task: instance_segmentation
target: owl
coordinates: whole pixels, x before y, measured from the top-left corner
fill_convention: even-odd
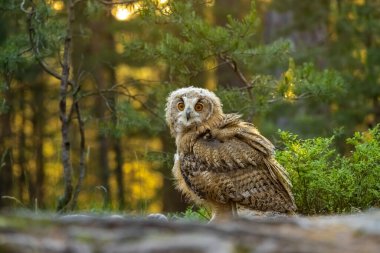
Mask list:
[[[177,188],[192,201],[198,204],[208,206],[212,211],[211,221],[220,221],[229,219],[236,215],[236,206],[261,211],[270,211],[286,213],[294,213],[296,209],[293,195],[291,191],[291,184],[287,172],[274,158],[274,146],[270,141],[260,134],[253,124],[244,122],[238,114],[223,114],[221,101],[214,93],[206,89],[193,87],[186,87],[174,91],[167,97],[166,112],[166,121],[175,140],[177,147],[172,171],[176,182]]]

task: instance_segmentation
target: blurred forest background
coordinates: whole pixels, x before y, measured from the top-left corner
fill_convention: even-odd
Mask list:
[[[309,214],[354,211],[380,205],[380,131],[377,125],[380,121],[380,0],[320,0],[316,1],[286,0],[190,0],[13,0],[0,0],[0,208],[25,208],[40,210],[120,211],[137,214],[183,211],[188,205],[173,187],[171,168],[175,146],[164,120],[165,100],[169,92],[179,87],[194,85],[214,90],[224,103],[224,111],[241,113],[245,120],[252,122],[278,147],[278,159],[290,171],[297,203],[301,213]]]

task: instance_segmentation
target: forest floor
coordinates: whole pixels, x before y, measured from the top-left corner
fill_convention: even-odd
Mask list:
[[[335,216],[301,217],[262,217],[242,218],[220,224],[208,224],[196,222],[176,221],[166,221],[110,215],[79,215],[57,216],[50,214],[44,215],[5,213],[0,214],[0,253],[30,253],[34,252],[55,253],[140,253],[170,253],[174,252],[187,253],[240,253],[253,252],[260,253],[283,252],[348,252],[380,252],[380,209],[353,215]]]

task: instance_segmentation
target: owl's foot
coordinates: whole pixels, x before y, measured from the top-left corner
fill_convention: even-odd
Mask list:
[[[224,204],[214,203],[211,205],[212,213],[212,217],[209,222],[210,223],[216,223],[225,222],[230,220],[234,217],[237,216],[236,208],[236,204],[234,203]]]

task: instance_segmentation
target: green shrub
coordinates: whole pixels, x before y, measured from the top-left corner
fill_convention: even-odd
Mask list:
[[[334,136],[329,138],[318,138],[302,140],[297,136],[286,132],[280,131],[281,138],[285,147],[276,154],[279,161],[289,172],[293,185],[293,193],[294,193],[299,212],[305,214],[330,213],[337,213],[357,211],[380,205],[380,124],[373,129],[363,133],[355,133],[354,137],[347,139],[347,143],[353,145],[353,150],[348,155],[340,155],[333,146]]]

